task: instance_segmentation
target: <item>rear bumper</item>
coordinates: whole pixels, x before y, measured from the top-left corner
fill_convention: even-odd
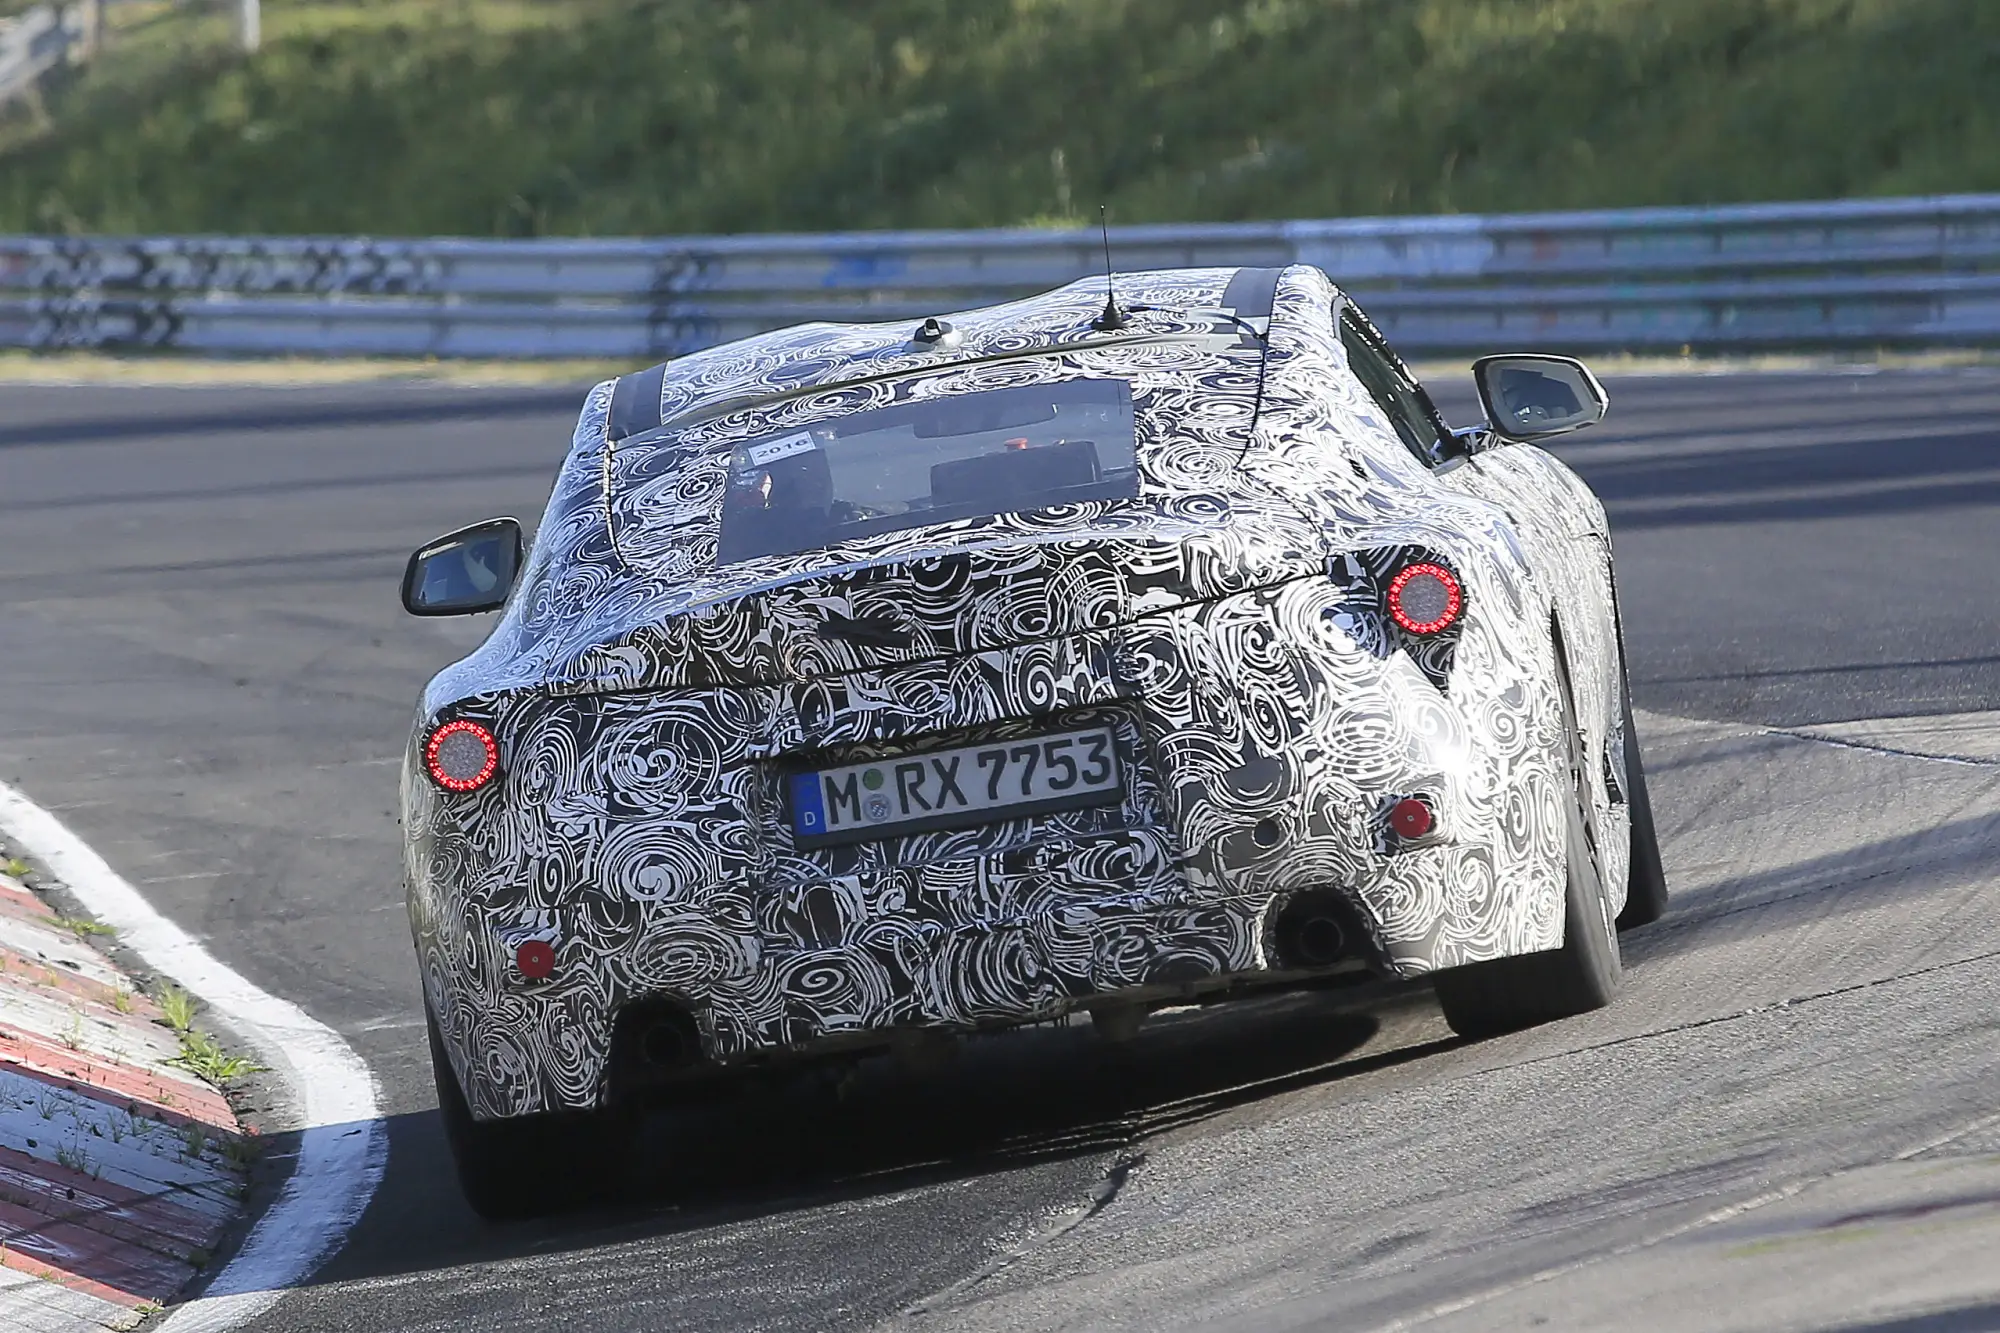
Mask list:
[[[1518,678],[1468,676],[1445,696],[1406,655],[1356,642],[1328,580],[1302,580],[1282,588],[1148,616],[1095,643],[1024,648],[1061,687],[1038,700],[1039,727],[1110,713],[1150,755],[1125,810],[982,852],[830,864],[789,853],[758,863],[750,851],[760,794],[752,775],[716,783],[713,804],[674,811],[688,769],[675,769],[629,817],[592,792],[559,792],[538,804],[447,809],[418,779],[408,787],[412,924],[427,991],[472,1113],[480,1119],[596,1105],[606,1098],[619,1015],[637,1004],[666,1003],[689,1016],[705,1060],[726,1065],[838,1045],[879,1043],[903,1028],[974,1030],[1044,1020],[1107,995],[1189,993],[1283,971],[1274,938],[1286,907],[1304,894],[1337,893],[1360,925],[1354,954],[1399,977],[1560,944],[1562,891],[1552,701]],[[978,694],[963,672],[926,689],[975,726],[1023,716],[1004,693]],[[1403,844],[1387,831],[1388,808],[1411,793],[1433,801],[1440,817],[1433,835]],[[607,747],[637,724],[607,703],[564,744],[564,773],[582,745]],[[531,937],[555,945],[555,974],[531,983],[514,968],[514,949]],[[921,666],[870,685],[870,697],[911,698]],[[857,732],[908,714],[836,714]],[[510,782],[522,794],[536,775],[523,765]],[[1472,623],[1462,653],[1485,652]],[[1104,658],[1127,664],[1111,677],[1093,667]],[[770,715],[804,715],[781,698]],[[996,681],[1017,669],[995,660]]]
[[[1488,844],[1447,838],[1377,858],[1377,872],[1358,887],[1341,887],[1296,847],[1256,848],[1254,839],[1224,841],[1199,858],[1177,860],[1163,836],[1142,830],[1103,836],[1065,849],[1035,848],[818,888],[836,901],[795,904],[795,922],[820,924],[780,935],[750,924],[725,894],[697,916],[671,904],[647,905],[625,924],[622,946],[579,967],[576,951],[561,946],[582,933],[561,922],[529,933],[492,919],[420,921],[420,951],[428,966],[430,998],[474,1116],[485,1118],[600,1105],[611,1095],[621,1013],[659,1003],[690,1019],[702,1063],[724,1067],[885,1043],[912,1029],[988,1030],[1047,1020],[1107,997],[1162,999],[1306,974],[1284,942],[1288,908],[1337,896],[1348,929],[1338,964],[1404,978],[1469,959],[1465,940],[1487,938],[1486,919],[1504,897],[1560,902],[1559,866],[1499,883],[1505,864]],[[521,940],[553,937],[561,964],[547,981],[529,982],[510,961]],[[1535,911],[1500,951],[1520,952],[1560,942],[1534,933]],[[999,901],[1039,903],[1036,913],[978,919],[979,905]],[[1311,819],[1302,801],[1291,801],[1280,824]],[[1122,876],[1131,890],[1106,895],[1103,881]],[[1207,896],[1224,885],[1256,886],[1253,891]],[[1092,891],[1077,891],[1082,862]]]
[[[1107,996],[1164,998],[1198,993],[1248,978],[1275,977],[1271,936],[1276,904],[1269,898],[1165,903],[1135,893],[1022,920],[955,924],[885,913],[837,944],[773,951],[763,939],[725,936],[719,929],[649,931],[647,946],[576,977],[559,973],[543,984],[529,983],[505,963],[506,946],[496,938],[463,938],[442,951],[485,959],[492,970],[435,977],[432,1004],[473,1113],[479,1119],[601,1104],[611,1093],[619,1014],[632,1006],[662,1003],[692,1019],[704,1065],[735,1066],[883,1044],[914,1028],[970,1032],[1044,1021]],[[1351,960],[1381,970],[1380,958],[1366,939],[1355,941]],[[698,986],[690,984],[693,969],[709,973]]]

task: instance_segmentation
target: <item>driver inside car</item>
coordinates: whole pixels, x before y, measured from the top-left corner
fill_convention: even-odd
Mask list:
[[[1529,369],[1509,368],[1502,373],[1501,395],[1508,412],[1518,420],[1561,419],[1580,415],[1583,409],[1573,389],[1561,379]]]
[[[502,557],[500,539],[496,537],[473,543],[435,557],[426,563],[421,595],[426,604],[441,605],[477,599],[492,592],[499,582]]]

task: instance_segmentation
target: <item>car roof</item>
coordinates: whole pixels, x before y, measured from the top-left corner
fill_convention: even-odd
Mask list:
[[[782,396],[797,391],[1011,355],[1027,355],[1119,340],[1121,335],[1091,328],[1105,306],[1107,278],[1100,274],[1024,300],[938,315],[951,330],[943,340],[917,340],[921,317],[878,323],[818,323],[798,325],[708,348],[619,378],[614,384],[606,424],[606,439],[614,442],[723,405]],[[1226,268],[1154,270],[1110,275],[1120,308],[1129,312],[1223,310],[1245,321],[1269,320],[1282,268]],[[1131,329],[1122,336],[1144,337],[1143,329]]]

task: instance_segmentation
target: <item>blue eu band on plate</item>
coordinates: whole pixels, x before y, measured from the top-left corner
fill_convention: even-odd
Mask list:
[[[884,838],[915,832],[972,825],[1025,815],[1117,801],[1123,791],[1110,729],[1094,728],[1039,737],[898,756],[796,774],[789,781],[793,832],[803,846]]]

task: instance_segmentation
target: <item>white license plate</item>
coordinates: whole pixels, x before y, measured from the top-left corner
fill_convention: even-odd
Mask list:
[[[889,837],[1111,802],[1123,792],[1111,729],[1104,727],[909,755],[796,774],[790,780],[791,817],[796,841],[805,846]]]

